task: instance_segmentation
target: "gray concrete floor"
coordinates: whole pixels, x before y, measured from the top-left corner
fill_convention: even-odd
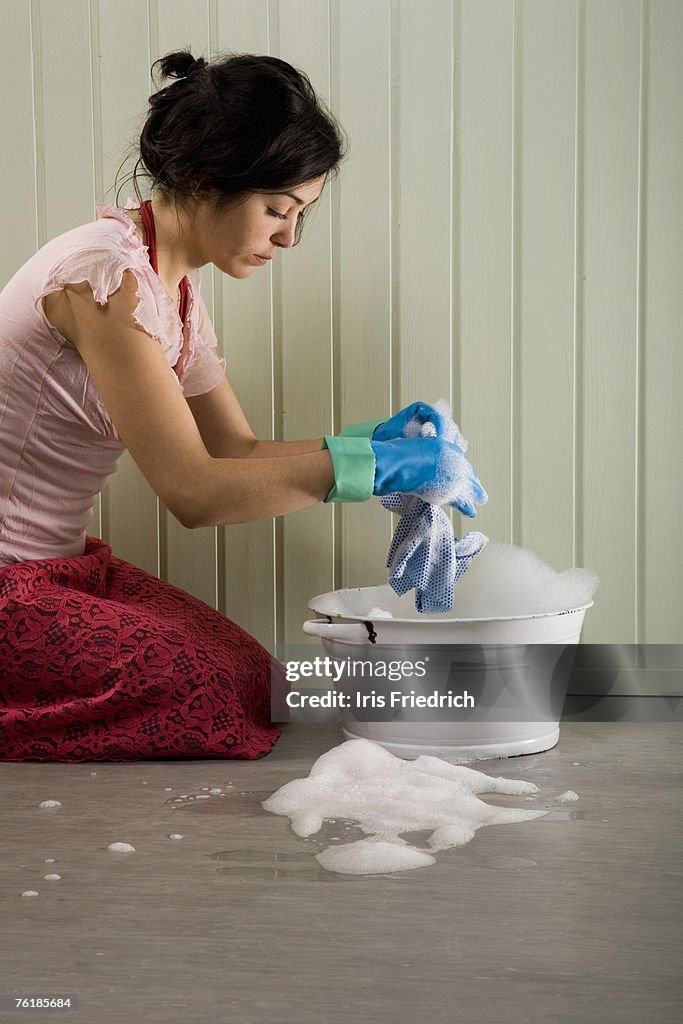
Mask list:
[[[593,1024],[663,1024],[681,1020],[681,724],[620,722],[563,724],[559,746],[543,754],[471,765],[489,773],[533,781],[542,789],[537,804],[552,810],[538,821],[482,829],[467,847],[439,853],[437,866],[400,874],[356,877],[327,874],[312,857],[324,843],[296,838],[287,819],[265,814],[259,802],[286,781],[306,774],[316,757],[342,739],[337,726],[288,725],[271,755],[259,762],[204,761],[121,764],[0,764],[1,997],[71,994],[79,1001],[77,1011],[0,1011],[0,1021],[86,1021],[90,1024],[224,1022],[239,1024],[356,1024],[438,1024],[460,1020],[483,1024]],[[185,802],[173,811],[170,800],[229,785],[228,794]],[[105,848],[113,841],[130,842],[137,853],[113,855]],[[580,794],[579,803],[560,805],[556,798],[568,788]],[[61,800],[61,810],[38,810],[44,799]],[[338,825],[326,825],[325,838],[340,834]],[[62,875],[60,882],[41,879],[50,870]],[[496,801],[529,807],[516,797]],[[27,888],[40,891],[36,898],[20,896]]]

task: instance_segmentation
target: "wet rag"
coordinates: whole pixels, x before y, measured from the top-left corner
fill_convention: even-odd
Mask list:
[[[431,503],[415,496],[393,494],[380,499],[384,507],[400,516],[392,541],[386,565],[391,571],[389,583],[400,597],[411,590],[416,589],[415,606],[419,613],[448,612],[453,608],[455,585],[488,542],[488,537],[478,531],[472,531],[460,539],[455,538],[451,521],[439,504],[448,504],[455,494],[462,494],[463,479],[453,481],[453,494],[439,493]],[[442,416],[441,436],[454,441],[466,452],[467,444],[451,416],[450,406],[443,399],[433,404]],[[407,436],[434,433],[433,425],[408,425],[405,432]]]

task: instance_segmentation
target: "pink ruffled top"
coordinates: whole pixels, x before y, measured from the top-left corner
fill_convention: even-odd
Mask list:
[[[133,319],[160,344],[186,398],[208,392],[217,385],[225,373],[225,362],[216,355],[217,340],[201,295],[199,270],[188,275],[188,298],[184,325],[170,296],[149,262],[147,246],[143,244],[131,219],[119,207],[104,204],[97,207],[99,220],[68,231],[45,244],[15,275],[0,293],[0,566],[24,560],[82,555],[95,499],[117,467],[124,446],[78,351],[47,321],[41,300],[69,283],[89,282],[97,302],[104,305],[121,284],[123,272],[130,269],[137,279],[139,300]],[[125,209],[138,205],[129,200]]]

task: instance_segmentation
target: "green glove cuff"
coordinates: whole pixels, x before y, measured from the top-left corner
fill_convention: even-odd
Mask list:
[[[329,450],[332,460],[335,477],[335,484],[326,497],[324,502],[360,502],[368,500],[373,494],[375,471],[375,457],[368,437],[342,437],[324,436],[323,447]]]
[[[386,421],[386,418],[369,421],[363,423],[347,426],[341,431],[339,436],[348,437],[363,437],[371,439],[375,428]]]

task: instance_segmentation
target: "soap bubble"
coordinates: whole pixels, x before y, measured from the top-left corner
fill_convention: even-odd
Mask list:
[[[369,838],[327,849],[317,856],[319,863],[328,870],[351,874],[383,873],[429,866],[435,863],[433,853],[469,843],[478,829],[490,825],[528,821],[544,816],[548,811],[492,806],[478,799],[478,794],[491,793],[522,796],[539,791],[537,785],[524,781],[490,777],[483,773],[427,755],[406,762],[368,739],[353,739],[345,742],[319,757],[307,777],[288,782],[262,804],[266,811],[290,817],[292,831],[303,839],[321,830],[324,820],[342,819],[356,821]],[[400,836],[405,833],[430,831],[428,851],[409,844]]]

